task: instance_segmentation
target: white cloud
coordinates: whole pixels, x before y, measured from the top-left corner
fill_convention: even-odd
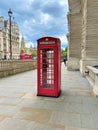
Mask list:
[[[68,0],[61,0],[59,1],[62,6],[66,6],[64,5],[68,6]]]
[[[35,47],[34,45],[35,44],[31,42],[27,42],[26,45],[27,49],[28,48],[32,47],[30,46]]]
[[[40,24],[42,24],[47,25],[51,18],[51,16],[49,14],[45,13],[41,13],[41,19]]]
[[[60,38],[62,43],[66,43],[67,45],[68,40],[67,42],[67,38],[66,35],[63,35],[58,37]]]
[[[57,36],[60,38],[61,42],[61,48],[64,49],[65,49],[68,44],[67,38],[66,35],[61,35],[63,36]]]
[[[67,16],[68,4],[67,2],[68,0],[31,0],[7,0],[7,2],[3,1],[0,1],[0,14],[8,19],[8,13],[7,15],[8,9],[12,7],[13,15],[15,17],[15,21],[18,23],[20,32],[24,37],[27,45],[28,47],[32,42],[35,46],[37,39],[38,39],[43,36],[46,35],[58,37],[60,37],[62,45],[63,46],[67,44],[66,33],[67,35]]]

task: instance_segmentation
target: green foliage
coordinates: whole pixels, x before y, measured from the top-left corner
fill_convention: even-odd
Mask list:
[[[67,52],[63,50],[62,51],[62,56],[66,56],[65,57],[67,56]]]
[[[64,49],[66,50],[62,50],[61,53],[62,57],[67,57],[67,52],[68,46]]]
[[[34,57],[37,57],[37,52],[35,51],[33,51],[31,55]]]
[[[66,46],[65,50],[67,53],[68,47],[68,46]]]

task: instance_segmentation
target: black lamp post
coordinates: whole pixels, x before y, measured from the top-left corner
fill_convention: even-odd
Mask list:
[[[11,36],[11,22],[12,12],[10,8],[8,12],[8,13],[10,25],[10,35],[9,33],[10,39],[10,61],[12,58],[12,49]]]

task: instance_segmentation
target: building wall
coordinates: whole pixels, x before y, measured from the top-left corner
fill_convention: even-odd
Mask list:
[[[19,73],[21,73],[27,71],[32,70],[37,68],[37,64],[36,60],[12,60],[10,61],[0,61],[0,78],[7,77],[5,76],[13,75]]]
[[[9,20],[4,20],[4,17],[0,17],[0,48],[1,46],[0,51],[0,59],[10,59],[10,41],[9,34],[10,30],[9,25]],[[12,43],[11,41],[12,45],[12,58],[14,59],[18,59],[19,55],[19,30],[18,26],[15,22],[13,23],[12,21],[11,28],[11,39]]]
[[[68,39],[69,43],[68,58],[68,69],[70,69],[74,70],[77,68],[79,68],[82,75],[84,76],[86,71],[86,66],[88,65],[93,66],[98,65],[98,0],[69,0],[69,8],[68,21],[69,25],[68,26],[69,32]]]
[[[86,47],[85,45],[86,49],[86,54],[87,58],[93,58],[98,60],[98,0],[95,0],[91,1],[93,0],[88,0],[87,3],[87,25],[86,29],[87,27],[86,40]]]
[[[68,21],[68,25],[69,35],[68,39],[69,43],[68,50],[69,54],[68,52],[68,70],[78,70],[80,66],[80,63],[79,62],[81,58],[81,48],[82,32],[82,16],[80,10],[81,8],[80,7],[81,3],[80,5],[80,0],[69,0],[68,3],[69,1],[69,6]]]
[[[3,41],[3,33],[0,29],[0,59],[2,59],[3,47],[3,43],[2,45]]]
[[[98,9],[97,4],[98,6],[98,0],[84,0],[84,3],[82,3],[82,22],[83,20],[82,25],[82,57],[80,63],[80,70],[83,76],[84,74],[85,76],[86,66],[88,65],[95,66],[93,65],[98,65]]]

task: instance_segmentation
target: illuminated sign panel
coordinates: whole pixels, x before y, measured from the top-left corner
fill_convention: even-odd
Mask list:
[[[42,44],[55,44],[55,41],[45,41],[47,42],[44,41],[39,43]]]

